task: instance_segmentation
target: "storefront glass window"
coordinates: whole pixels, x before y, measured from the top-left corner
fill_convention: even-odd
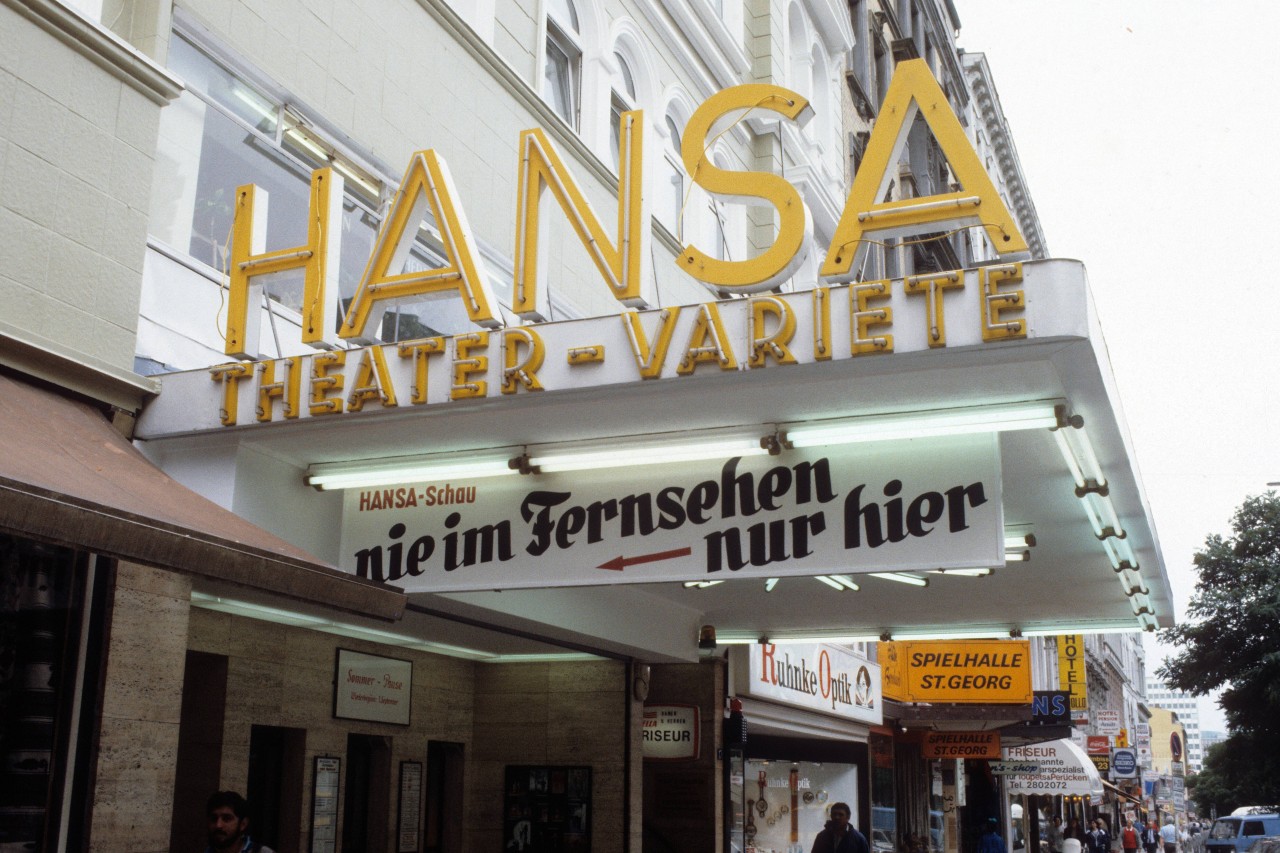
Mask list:
[[[897,813],[895,795],[894,760],[893,740],[890,736],[872,734],[869,738],[871,799],[872,803],[872,828],[868,838],[872,853],[894,853],[897,849]]]
[[[0,849],[45,849],[53,840],[60,820],[67,773],[65,763],[72,737],[71,710],[76,678],[83,594],[84,572],[76,572],[74,554],[67,550],[0,535],[0,755]]]
[[[832,803],[843,802],[851,806],[856,820],[858,799],[857,766],[852,764],[801,762],[749,759],[743,762],[742,795],[745,799],[742,824],[734,829],[734,837],[740,830],[745,849],[760,853],[802,853],[810,848],[816,835],[825,826]]]
[[[154,238],[225,276],[228,269],[236,187],[252,183],[269,193],[264,251],[285,249],[306,244],[311,170],[331,165],[345,180],[341,233],[341,254],[337,311],[340,316],[356,292],[375,242],[377,231],[394,189],[338,152],[317,129],[210,57],[179,34],[173,36],[169,64],[189,85],[178,100],[162,111],[150,224]],[[371,330],[374,337],[391,342],[471,329],[460,299],[405,300],[388,310],[380,330]],[[260,280],[271,300],[293,311],[299,310],[304,287],[301,269],[267,275]],[[403,272],[419,272],[443,265],[443,253],[428,214]]]

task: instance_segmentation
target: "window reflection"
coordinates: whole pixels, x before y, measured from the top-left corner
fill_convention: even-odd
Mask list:
[[[375,244],[378,226],[395,189],[336,151],[321,133],[177,34],[173,35],[170,64],[189,86],[177,100],[162,112],[151,220],[152,236],[225,276],[228,272],[236,187],[253,182],[268,193],[268,209],[255,211],[266,220],[265,252],[286,249],[306,244],[311,170],[330,165],[344,177],[345,188],[342,214],[338,304],[339,319],[355,293]],[[389,308],[377,337],[388,342],[472,329],[459,299],[442,298],[402,301]],[[269,299],[294,312],[301,308],[304,271],[292,270],[260,278]],[[444,257],[428,213],[404,272],[422,271],[442,266]]]

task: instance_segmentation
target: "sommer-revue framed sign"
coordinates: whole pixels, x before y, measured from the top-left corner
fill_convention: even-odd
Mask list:
[[[412,679],[412,661],[372,655],[348,649],[339,648],[336,653],[335,676],[334,717],[339,718],[406,725],[410,725]]]

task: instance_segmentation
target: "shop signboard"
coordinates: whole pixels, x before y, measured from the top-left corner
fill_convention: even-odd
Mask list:
[[[1103,789],[1101,777],[1086,753],[1068,738],[1005,749],[1005,761],[1035,763],[1040,769],[1034,773],[1016,773],[1005,776],[1006,791],[1011,794],[1048,794],[1078,796],[1102,795]]]
[[[1132,779],[1138,777],[1138,762],[1136,750],[1132,748],[1117,748],[1111,751],[1111,773],[1112,779]]]
[[[1089,754],[1088,757],[1100,775],[1105,776],[1110,773],[1110,754],[1102,755]]]
[[[1029,640],[971,640],[967,641],[899,641],[878,643],[878,655],[886,670],[885,693],[889,698],[909,702],[933,702],[981,704],[1030,704],[1033,698]]]
[[[339,565],[361,577],[392,583],[411,593],[756,578],[989,566],[1003,563],[1003,518],[997,433],[793,449],[782,458],[766,455],[631,468],[625,479],[608,469],[411,484],[387,489],[349,489],[345,494]],[[984,683],[994,690],[1015,667],[999,666]],[[1011,680],[999,690],[1017,692],[1023,682]]]
[[[1057,690],[1053,691],[1033,691],[1033,700],[1031,726],[1066,726],[1071,725],[1070,708],[1070,695],[1068,691]]]
[[[874,725],[883,723],[880,666],[836,645],[795,643],[782,645],[761,644],[731,647],[730,659],[735,671],[735,687],[738,695],[754,697]]]
[[[641,725],[642,741],[642,753],[645,760],[669,761],[696,760],[700,751],[699,736],[699,707],[691,705],[669,705],[645,704]]]
[[[1070,701],[1073,723],[1078,726],[1088,724],[1088,702],[1083,635],[1077,634],[1057,636],[1059,688],[1070,691],[1071,697]]]
[[[921,745],[921,757],[925,759],[1000,759],[1001,753],[1000,732],[990,731],[931,731],[925,733]]]
[[[1108,755],[1111,749],[1110,738],[1100,735],[1088,735],[1086,741],[1086,749],[1088,754],[1093,755]]]
[[[1031,762],[1020,762],[997,760],[999,761],[989,761],[987,765],[990,772],[994,775],[1024,774],[1033,774],[1038,772],[1040,768],[1039,765]]]
[[[1097,732],[1102,735],[1115,736],[1119,734],[1121,729],[1121,711],[1113,709],[1096,709],[1093,713]]]

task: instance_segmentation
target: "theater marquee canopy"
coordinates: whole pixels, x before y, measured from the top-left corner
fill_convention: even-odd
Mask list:
[[[686,170],[709,191],[775,208],[776,242],[754,258],[723,262],[687,246],[674,263],[724,299],[653,307],[642,277],[648,231],[641,207],[643,116],[622,116],[616,239],[602,227],[544,133],[522,132],[512,305],[504,316],[489,292],[458,193],[442,158],[429,150],[414,154],[346,315],[339,325],[326,290],[337,264],[332,234],[343,179],[331,169],[314,173],[308,244],[266,253],[251,185],[238,189],[225,351],[236,362],[163,377],[163,393],[143,413],[136,433],[153,459],[229,507],[353,573],[406,588],[419,608],[620,654],[688,660],[704,624],[722,641],[807,641],[1137,630],[1173,624],[1169,585],[1133,460],[1081,263],[1025,260],[1026,244],[923,61],[900,63],[830,246],[806,247],[804,204],[776,174],[722,171],[704,160],[707,138],[757,110],[801,124],[812,112],[801,95],[771,86],[740,86],[715,95],[695,111],[682,138]],[[545,323],[537,274],[538,221],[554,197],[620,307],[612,315]],[[858,281],[859,259],[870,240],[936,233],[954,227],[982,229],[1001,262],[886,281]],[[305,270],[302,335],[291,356],[256,362],[260,276],[294,266]],[[382,345],[365,334],[396,297],[461,299],[474,330]],[[928,126],[961,186],[954,193],[882,202],[915,118]],[[440,269],[410,272],[404,258],[428,207],[448,257]],[[825,252],[818,282],[792,278],[806,249]]]
[[[700,624],[715,625],[720,640],[990,634],[1134,629],[1172,624],[1172,601],[1148,510],[1134,469],[1082,265],[1071,261],[1024,262],[1007,281],[1022,295],[1026,337],[983,342],[986,269],[966,271],[938,309],[891,281],[883,306],[892,315],[893,352],[853,355],[860,324],[856,285],[519,328],[518,336],[460,350],[457,339],[440,341],[436,358],[420,359],[409,345],[350,350],[337,370],[323,353],[246,368],[243,380],[227,382],[227,368],[172,374],[140,422],[139,437],[160,462],[181,458],[206,481],[225,481],[227,494],[267,488],[275,500],[255,503],[253,521],[306,539],[300,543],[345,568],[401,585],[431,609],[504,622],[577,643],[607,637],[621,648],[687,657]],[[724,349],[791,327],[774,340],[791,358],[689,364],[708,339],[718,318]],[[508,354],[535,335],[545,356],[534,377],[543,390],[502,394]],[[282,416],[288,393],[334,401],[335,415]],[[660,453],[734,439],[713,458],[662,463]],[[664,358],[651,346],[652,380],[632,336],[638,324],[651,342],[669,322]],[[931,310],[946,311],[945,346],[930,346]],[[496,461],[505,473],[477,477],[458,465]],[[484,396],[450,398],[456,384],[483,386]],[[606,353],[586,368],[574,363],[583,347]],[[750,318],[768,310],[762,334]],[[264,472],[262,457],[282,466]]]

